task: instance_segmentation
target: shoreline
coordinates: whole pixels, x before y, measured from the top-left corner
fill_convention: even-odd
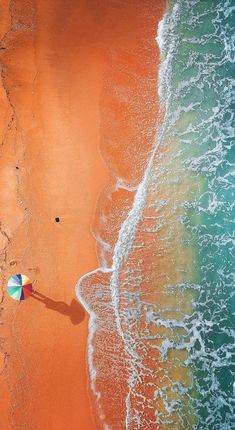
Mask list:
[[[101,429],[105,428],[124,429],[128,419],[127,403],[128,399],[128,376],[125,347],[117,332],[115,315],[110,289],[110,274],[112,270],[114,249],[123,223],[133,204],[134,192],[143,178],[154,144],[157,130],[163,116],[157,93],[157,69],[160,63],[160,53],[155,39],[157,24],[162,17],[165,10],[163,2],[150,10],[145,6],[136,18],[135,22],[139,32],[135,47],[130,51],[112,50],[110,63],[107,67],[105,85],[100,105],[101,113],[101,151],[111,174],[109,183],[105,187],[100,196],[96,210],[96,217],[93,224],[93,230],[97,240],[97,251],[100,264],[97,268],[82,276],[77,285],[77,296],[90,313],[90,329],[88,343],[88,355],[92,393],[93,408],[96,413],[96,428]]]

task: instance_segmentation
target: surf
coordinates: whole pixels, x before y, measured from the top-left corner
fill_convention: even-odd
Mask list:
[[[109,249],[109,257],[102,268],[88,275],[78,283],[76,291],[90,314],[90,332],[88,351],[90,363],[90,374],[102,424],[111,429],[125,428],[129,430],[140,429],[196,429],[217,430],[231,428],[234,414],[232,399],[232,361],[234,332],[233,321],[233,281],[232,260],[234,207],[231,198],[234,187],[233,175],[232,142],[234,135],[233,93],[234,77],[233,71],[232,20],[234,9],[231,2],[206,2],[181,0],[169,5],[169,9],[159,25],[157,39],[161,52],[158,90],[164,113],[162,124],[156,133],[155,145],[146,162],[143,177],[125,208],[125,213]],[[108,409],[106,387],[117,386],[113,401],[121,405],[119,419],[113,414],[112,400]],[[107,381],[108,368],[113,368]],[[107,252],[107,240],[103,252]],[[225,386],[224,371],[227,377]]]

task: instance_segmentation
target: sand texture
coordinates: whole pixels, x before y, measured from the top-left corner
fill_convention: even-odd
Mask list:
[[[96,426],[89,395],[89,384],[86,360],[86,349],[88,330],[88,316],[75,297],[74,288],[80,276],[98,266],[96,243],[92,230],[99,214],[96,204],[101,192],[108,183],[112,183],[113,175],[118,172],[135,186],[139,181],[154,141],[156,119],[159,114],[157,106],[157,65],[158,53],[154,38],[156,33],[157,21],[163,12],[163,4],[155,5],[154,1],[107,1],[16,0],[12,1],[2,0],[0,8],[0,47],[1,69],[0,100],[0,229],[2,302],[1,307],[1,370],[0,391],[1,403],[0,428],[22,430],[94,430]],[[14,302],[5,291],[7,280],[14,273],[22,273],[31,278],[38,294],[24,302]],[[126,148],[134,154],[137,146],[143,144],[141,167],[134,171],[126,160]],[[140,79],[128,81],[128,69],[138,72],[139,77],[148,75],[151,86],[144,89]],[[121,96],[114,101],[110,87],[125,87],[127,96],[126,105],[120,102]],[[153,15],[145,25],[144,16],[150,7]],[[149,109],[140,108],[144,102],[144,98],[149,97]],[[149,47],[143,47],[142,38],[149,39]],[[149,131],[141,140],[141,127]],[[124,72],[117,75],[116,70],[124,65]],[[114,120],[107,120],[109,114]]]

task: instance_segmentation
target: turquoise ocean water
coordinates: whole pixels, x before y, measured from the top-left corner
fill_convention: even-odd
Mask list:
[[[235,428],[235,307],[234,238],[235,204],[234,200],[235,122],[234,118],[235,110],[235,2],[230,0],[225,1],[211,0],[180,0],[172,3],[163,23],[159,36],[159,41],[164,57],[169,59],[163,66],[160,87],[161,96],[168,106],[165,124],[168,135],[175,136],[181,143],[181,150],[184,154],[185,168],[199,179],[202,185],[201,190],[197,198],[190,202],[185,202],[185,215],[183,221],[191,235],[198,254],[197,269],[198,275],[197,282],[194,286],[198,293],[193,313],[187,321],[188,333],[194,333],[194,340],[189,349],[188,365],[193,369],[194,379],[197,394],[191,402],[198,422],[193,428],[204,430],[231,430]]]
[[[157,39],[161,52],[161,62],[158,90],[165,115],[161,127],[156,130],[157,137],[144,177],[137,189],[132,207],[120,229],[118,239],[113,251],[110,268],[105,265],[81,278],[77,286],[77,295],[90,314],[88,349],[88,360],[91,387],[101,429],[109,430],[235,430],[235,310],[234,231],[235,209],[234,197],[235,125],[235,2],[231,0],[175,0],[169,4],[168,10],[159,26]]]

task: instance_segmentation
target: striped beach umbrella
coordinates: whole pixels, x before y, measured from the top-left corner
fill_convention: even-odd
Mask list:
[[[14,299],[18,301],[27,299],[32,293],[32,283],[28,277],[22,274],[17,274],[12,276],[8,279],[7,290],[10,296]]]

